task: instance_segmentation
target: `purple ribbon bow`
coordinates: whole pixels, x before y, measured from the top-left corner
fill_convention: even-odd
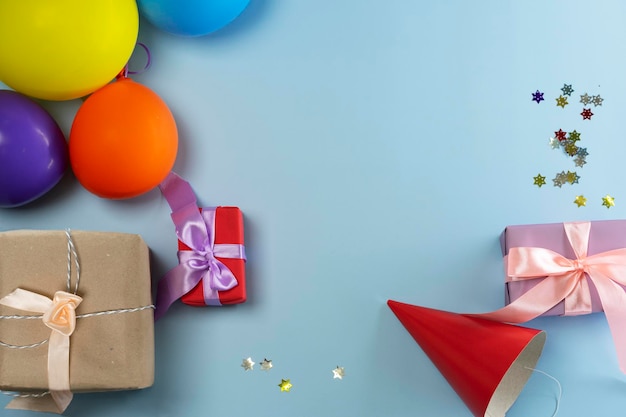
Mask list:
[[[172,172],[159,186],[164,196],[172,209],[172,219],[175,225],[178,238],[189,247],[192,251],[178,251],[179,264],[171,270],[159,281],[156,300],[155,321],[163,316],[171,304],[190,291],[202,280],[205,304],[210,305],[221,305],[218,292],[234,288],[238,283],[231,270],[217,258],[223,258],[246,259],[244,246],[239,244],[215,244],[215,222],[216,208],[206,208],[200,213],[197,204],[195,195],[189,184],[176,174]]]

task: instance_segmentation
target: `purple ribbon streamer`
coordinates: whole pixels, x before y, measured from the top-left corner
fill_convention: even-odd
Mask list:
[[[172,171],[159,187],[172,209],[172,219],[175,225],[178,238],[189,247],[192,251],[178,251],[179,264],[171,270],[159,281],[156,300],[155,321],[163,316],[171,304],[190,291],[202,280],[203,284],[205,305],[221,305],[218,292],[234,288],[238,283],[231,270],[216,258],[246,259],[244,246],[239,244],[215,244],[215,222],[216,208],[206,208],[200,213],[197,204],[195,195],[189,184]]]

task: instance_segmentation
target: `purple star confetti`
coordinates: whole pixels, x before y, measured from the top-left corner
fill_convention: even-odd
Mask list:
[[[536,101],[538,104],[542,101],[544,100],[544,93],[543,93],[538,90],[534,93],[532,93],[533,99],[532,97],[532,101]]]

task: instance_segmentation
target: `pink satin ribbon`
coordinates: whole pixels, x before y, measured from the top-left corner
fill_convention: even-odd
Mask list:
[[[536,247],[521,247],[511,248],[505,262],[507,271],[507,281],[514,281],[546,277],[536,285],[513,302],[503,308],[493,312],[474,315],[493,320],[512,323],[522,323],[536,318],[563,300],[565,304],[565,315],[575,315],[591,313],[591,298],[588,285],[587,276],[591,279],[596,288],[613,337],[621,370],[626,374],[626,293],[620,285],[626,285],[626,247],[589,256],[587,254],[591,224],[587,222],[563,223],[568,239],[576,255],[576,259],[569,259],[552,250]]]
[[[70,337],[75,330],[76,320],[75,308],[83,301],[81,297],[67,292],[61,291],[56,292],[52,300],[42,295],[18,288],[0,300],[0,304],[21,310],[43,314],[42,320],[44,324],[52,330],[48,342],[48,385],[51,396],[37,397],[17,397],[10,402],[7,408],[22,409],[49,412],[62,413],[72,401],[73,395],[70,389],[69,363]]]

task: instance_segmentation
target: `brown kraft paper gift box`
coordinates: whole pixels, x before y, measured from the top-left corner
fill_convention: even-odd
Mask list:
[[[70,338],[70,384],[72,392],[139,389],[152,386],[154,378],[154,333],[153,310],[149,308],[139,311],[77,318],[75,331]],[[84,299],[75,311],[77,315],[152,305],[148,248],[139,235],[121,233],[73,231],[71,235],[78,254],[80,269],[80,280],[77,294]],[[51,298],[58,291],[67,291],[68,251],[65,231],[16,230],[0,233],[0,299],[19,287]],[[47,365],[48,343],[38,347],[25,349],[10,349],[0,345],[0,390],[34,392],[48,390]],[[51,330],[38,319],[24,320],[0,319],[0,341],[15,345],[30,345],[49,338]],[[37,313],[26,312],[0,305],[0,315],[32,315]],[[75,264],[72,259],[72,279],[70,292],[74,292],[76,280]]]

